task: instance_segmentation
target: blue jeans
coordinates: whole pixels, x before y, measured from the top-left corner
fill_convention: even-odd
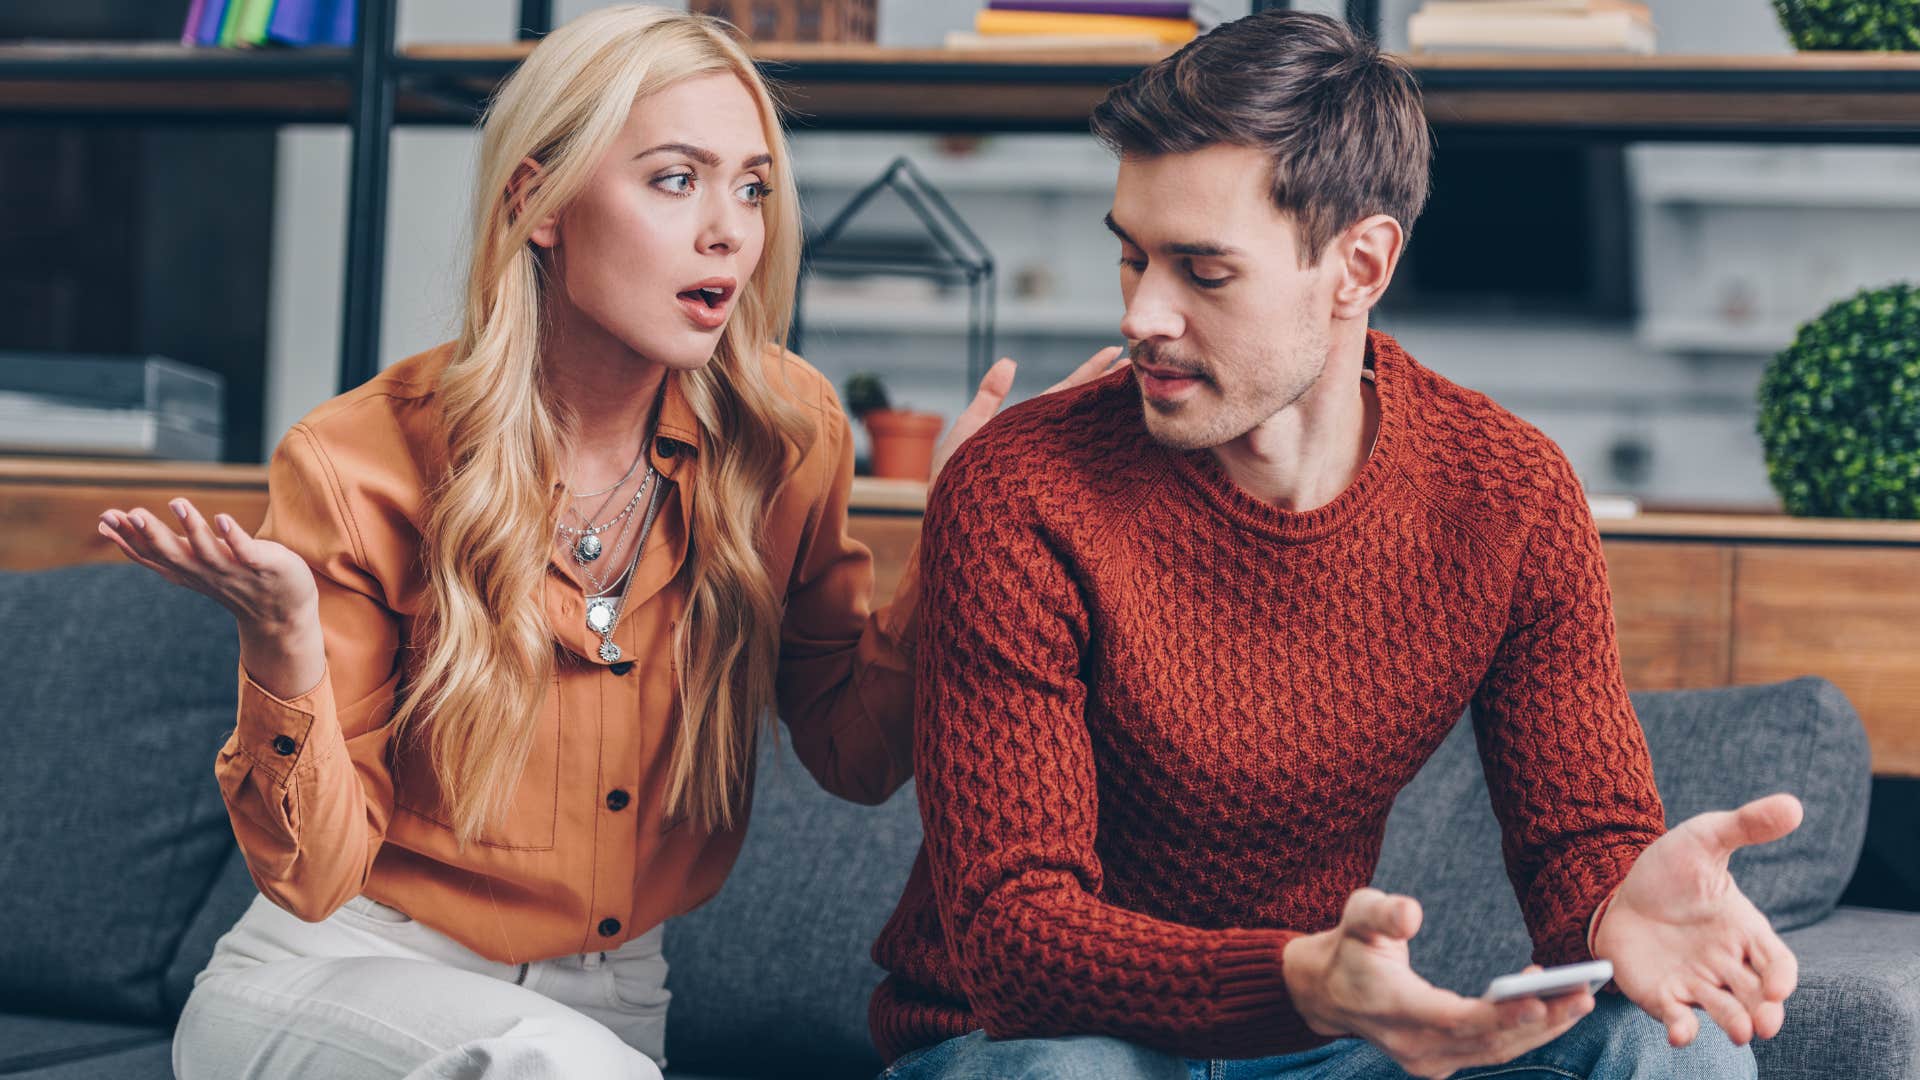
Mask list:
[[[1383,1051],[1358,1038],[1343,1038],[1302,1053],[1250,1060],[1181,1059],[1108,1037],[994,1040],[977,1031],[904,1055],[882,1074],[882,1080],[1285,1080],[1398,1080],[1407,1076]],[[1757,1074],[1751,1047],[1735,1047],[1704,1011],[1694,1010],[1701,1026],[1695,1039],[1682,1049],[1668,1046],[1664,1026],[1619,994],[1597,994],[1595,1009],[1562,1036],[1507,1063],[1459,1070],[1451,1080],[1498,1077],[1502,1080],[1752,1080]]]

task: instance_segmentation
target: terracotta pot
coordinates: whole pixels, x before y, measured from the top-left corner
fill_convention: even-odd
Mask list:
[[[933,453],[944,424],[943,416],[929,413],[887,409],[868,411],[863,420],[870,439],[872,471],[875,477],[926,481],[930,479]]]

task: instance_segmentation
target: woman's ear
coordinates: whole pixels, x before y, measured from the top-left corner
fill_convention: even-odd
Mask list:
[[[517,221],[525,209],[527,203],[544,177],[543,166],[533,158],[527,156],[517,167],[510,181],[506,195],[510,204],[510,218]],[[554,248],[558,241],[558,214],[550,214],[536,223],[529,237],[532,242],[544,248]]]

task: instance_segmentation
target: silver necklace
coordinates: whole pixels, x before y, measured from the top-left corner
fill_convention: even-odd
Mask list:
[[[604,551],[604,546],[598,534],[627,518],[658,475],[650,463],[647,474],[627,504],[618,514],[604,522],[596,525],[590,519],[569,507],[569,511],[581,517],[586,527],[577,529],[560,522],[556,526],[563,535],[577,538],[571,546],[576,562],[583,566],[598,559]]]
[[[576,493],[573,497],[583,499],[609,493],[616,490],[630,479],[644,457],[650,439],[641,441],[640,449],[626,473],[613,485],[608,488],[597,491]]]
[[[598,652],[603,661],[610,663],[620,660],[621,650],[612,640],[614,631],[623,612],[624,603],[631,589],[637,565],[661,504],[660,493],[665,485],[655,482],[651,487],[652,492],[633,551],[624,574],[624,582],[619,598],[613,599],[603,594],[589,597],[586,609],[585,620],[588,629],[602,637]]]
[[[604,594],[612,587],[601,580],[600,576],[594,572],[591,560],[581,560],[577,549],[570,549],[570,553],[581,573],[591,582],[595,593]],[[623,514],[624,521],[619,530],[614,534],[610,544],[611,549],[617,551],[620,547],[633,520],[630,514]],[[636,495],[644,492],[648,484],[659,482],[658,474],[650,470]]]

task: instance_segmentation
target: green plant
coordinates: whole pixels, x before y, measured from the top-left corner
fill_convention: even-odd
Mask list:
[[[1792,344],[1772,359],[1760,383],[1757,431],[1763,443],[1769,477],[1789,513],[1796,515],[1920,519],[1920,287],[1902,283],[1859,293],[1837,303],[1799,328]]]
[[[1779,20],[1796,48],[1802,50],[1920,50],[1920,0],[1772,0]]]
[[[891,405],[884,383],[880,376],[871,372],[857,372],[848,377],[845,388],[844,400],[846,408],[856,418],[862,418],[869,412],[888,409]]]

